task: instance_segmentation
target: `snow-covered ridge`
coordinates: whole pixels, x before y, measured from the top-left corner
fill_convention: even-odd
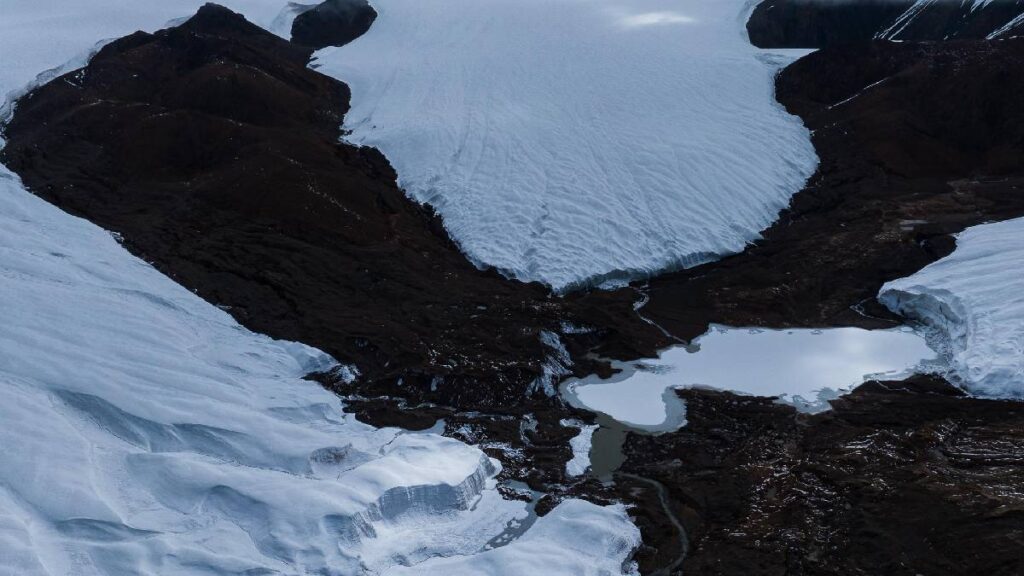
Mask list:
[[[690,266],[742,248],[770,224],[814,170],[817,160],[806,129],[773,100],[773,76],[786,58],[769,58],[748,44],[742,24],[750,3],[740,0],[624,0],[613,2],[574,0],[374,0],[378,18],[368,33],[346,46],[318,51],[320,70],[351,85],[354,104],[345,121],[351,141],[380,148],[396,168],[401,184],[414,199],[437,207],[449,231],[470,259],[520,279],[544,281],[557,289],[647,275],[675,267]]]
[[[0,329],[0,441],[4,454],[0,478],[3,558],[18,557],[18,574],[234,573],[258,568],[348,574],[355,570],[362,540],[338,530],[348,520],[369,526],[432,514],[456,530],[458,512],[480,497],[498,517],[519,514],[521,507],[484,494],[495,467],[477,449],[438,436],[406,435],[361,425],[342,415],[338,398],[299,377],[332,361],[317,350],[248,333],[225,314],[127,254],[110,235],[31,196],[6,171],[0,177],[0,315],[5,319]]]
[[[974,394],[997,397],[1024,398],[1024,273],[1024,219],[1018,219],[972,227],[957,236],[957,247],[951,255],[928,266],[912,276],[887,283],[880,292],[879,300],[892,310],[922,323],[928,328],[934,345],[942,349],[950,359],[953,379]]]

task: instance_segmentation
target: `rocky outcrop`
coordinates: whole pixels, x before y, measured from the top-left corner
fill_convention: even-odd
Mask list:
[[[322,3],[297,15],[293,22],[291,30],[291,40],[298,44],[318,49],[330,46],[343,46],[367,32],[378,14],[366,0],[327,0]]]
[[[1024,33],[1024,0],[764,0],[754,10],[747,24],[749,39],[758,47],[817,48],[880,39],[913,42],[964,39],[1007,38]]]

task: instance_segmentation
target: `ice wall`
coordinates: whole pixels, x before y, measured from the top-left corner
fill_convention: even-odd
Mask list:
[[[765,55],[747,42],[744,23],[750,3],[741,0],[373,0],[379,16],[368,34],[341,48],[319,51],[318,69],[351,85],[354,105],[346,120],[350,141],[380,148],[397,169],[400,182],[413,198],[437,207],[450,233],[472,260],[525,280],[541,280],[558,289],[641,276],[739,251],[768,226],[815,169],[817,159],[805,127],[773,100],[773,76],[788,58]]]
[[[969,228],[957,236],[957,247],[952,254],[926,267],[912,276],[887,283],[881,290],[879,300],[892,310],[925,324],[933,343],[949,356],[953,378],[971,392],[986,396],[1024,398],[1024,218]]]

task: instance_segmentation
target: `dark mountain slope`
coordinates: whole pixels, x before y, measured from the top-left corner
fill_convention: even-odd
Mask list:
[[[764,400],[697,390],[681,392],[687,403],[687,427],[658,437],[629,433],[625,442],[626,461],[617,480],[622,497],[641,504],[638,520],[647,545],[638,556],[645,574],[672,562],[677,537],[663,518],[648,481],[660,482],[691,538],[685,573],[764,575],[791,574],[1021,574],[1022,446],[1021,428],[1024,411],[1019,403],[966,400],[946,383],[922,378],[913,384],[866,385],[837,403],[835,412],[810,418]],[[901,322],[878,305],[874,298],[884,281],[909,275],[954,249],[952,234],[976,223],[1024,216],[1024,114],[1017,95],[1024,93],[1024,39],[913,44],[880,41],[823,49],[785,68],[777,80],[777,98],[810,127],[821,164],[815,176],[759,242],[734,257],[650,280],[647,290],[651,300],[640,312],[681,338],[690,339],[704,332],[709,323],[764,327],[891,326]]]
[[[627,359],[650,354],[668,339],[632,314],[633,290],[553,297],[540,285],[513,282],[473,267],[463,258],[429,210],[409,201],[395,183],[395,173],[378,152],[337,142],[348,99],[346,86],[306,68],[312,49],[279,40],[225,9],[209,6],[180,28],[126,37],[106,47],[86,68],[60,77],[20,100],[1,157],[41,197],[123,235],[126,246],[256,331],[313,344],[360,368],[364,377],[349,387],[328,375],[317,375],[328,386],[367,397],[346,402],[366,421],[422,427],[446,418],[446,433],[476,443],[505,461],[505,472],[549,493],[540,504],[541,513],[564,494],[629,501],[646,546],[637,555],[645,574],[675,562],[683,551],[666,508],[690,531],[689,572],[713,574],[1018,573],[1020,556],[1020,404],[963,399],[941,382],[923,379],[904,387],[870,385],[841,400],[834,414],[805,418],[767,400],[688,390],[689,426],[664,436],[626,435],[624,467],[611,488],[592,478],[566,479],[563,471],[574,429],[559,425],[561,417],[593,418],[565,408],[532,387],[544,374],[556,378],[556,351],[542,341],[542,332],[560,333],[581,372],[600,368],[587,352]],[[883,281],[908,274],[951,250],[950,234],[974,223],[1024,214],[1024,132],[1015,96],[1023,91],[1022,41],[911,46],[883,42],[821,51],[786,69],[779,79],[778,98],[813,129],[822,169],[761,242],[733,258],[653,280],[645,313],[679,336],[694,337],[711,321],[743,325],[889,325],[850,307],[870,304]]]
[[[750,40],[755,46],[807,48],[828,46],[879,39],[914,42],[962,39],[1005,38],[1024,33],[1024,0],[995,0],[977,3],[972,0],[764,0],[754,10],[747,24]]]

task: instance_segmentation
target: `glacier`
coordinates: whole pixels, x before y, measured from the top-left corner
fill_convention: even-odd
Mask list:
[[[878,299],[892,310],[922,324],[933,345],[943,352],[950,363],[950,378],[969,392],[983,396],[1024,399],[1024,259],[1024,218],[970,227],[956,236],[956,248],[952,254],[927,266],[912,276],[892,281],[882,287]]]
[[[744,24],[753,3],[740,0],[374,0],[379,16],[367,34],[345,46],[318,51],[315,66],[351,86],[354,106],[345,119],[349,142],[380,148],[396,168],[401,185],[413,199],[436,207],[451,235],[471,260],[519,279],[541,281],[559,291],[641,277],[706,261],[741,250],[773,221],[816,168],[817,161],[808,130],[774,100],[773,75],[802,51],[764,52],[748,44]]]
[[[391,574],[450,557],[465,561],[499,557],[513,567],[518,553],[532,554],[548,542],[570,542],[581,524],[600,542],[616,544],[605,549],[566,546],[550,574],[630,573],[629,556],[640,535],[623,508],[567,499],[549,514],[550,518],[500,549],[487,545],[511,523],[530,516],[526,503],[503,500],[495,486],[500,464],[472,446],[433,434],[413,434],[363,425],[342,412],[342,400],[301,376],[337,365],[327,354],[298,343],[277,341],[245,330],[228,315],[129,254],[112,234],[55,208],[25,190],[16,175],[0,165],[0,478],[0,576],[65,575]],[[153,30],[190,16],[203,2],[140,0],[6,0],[0,20],[0,116],[11,113],[14,100],[36,84],[83,64],[103,42],[139,29]],[[280,0],[228,0],[222,3],[282,35],[295,9]],[[497,563],[493,574],[515,574]]]

